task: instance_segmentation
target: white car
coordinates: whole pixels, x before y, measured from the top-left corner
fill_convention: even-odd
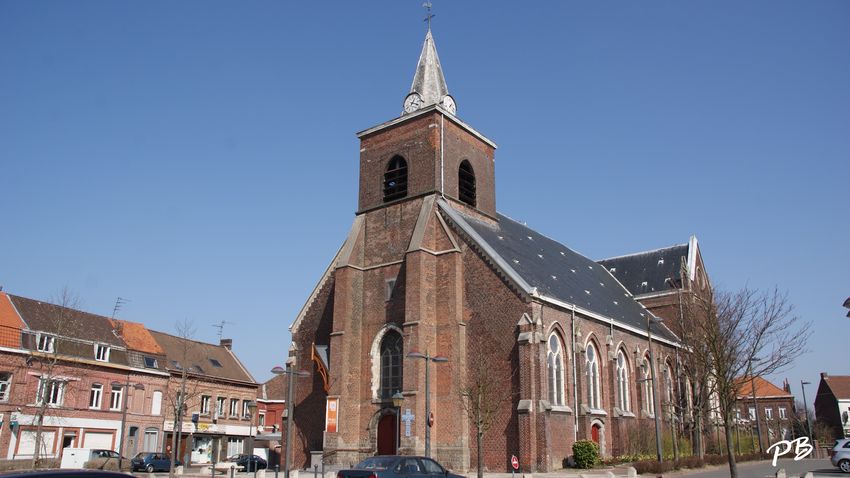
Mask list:
[[[834,466],[838,467],[843,472],[850,473],[850,439],[837,439],[836,443],[829,453],[831,462]]]

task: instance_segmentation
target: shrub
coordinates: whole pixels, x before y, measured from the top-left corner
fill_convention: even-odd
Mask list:
[[[656,460],[648,460],[636,462],[633,465],[638,474],[644,474],[648,473],[652,474],[656,474],[668,472],[674,470],[674,463],[669,461],[659,462]]]
[[[579,440],[574,443],[572,449],[576,468],[590,469],[599,459],[599,448],[597,444],[590,440]]]
[[[686,457],[681,457],[676,464],[677,468],[700,468],[705,466],[705,463],[697,456],[690,456]]]

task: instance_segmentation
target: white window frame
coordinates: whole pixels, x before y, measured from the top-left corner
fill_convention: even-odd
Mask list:
[[[550,336],[547,342],[547,373],[549,389],[549,400],[552,405],[559,406],[565,405],[564,380],[564,353],[563,351],[564,347],[557,333],[553,332]]]
[[[207,395],[202,395],[200,402],[200,408],[199,412],[203,415],[209,415],[210,411],[211,396]]]
[[[229,415],[231,417],[238,417],[238,408],[239,401],[240,400],[231,398],[230,400]]]
[[[12,372],[0,372],[0,402],[5,402],[9,401],[12,379]]]
[[[785,407],[780,407],[778,408],[779,412],[779,418],[785,420],[783,419],[787,419],[787,408]]]
[[[110,402],[110,406],[109,410],[116,411],[120,411],[121,409],[123,397],[123,386],[112,386],[111,389]]]
[[[105,362],[109,361],[110,352],[111,348],[109,346],[102,344],[94,344],[95,359],[96,361]]]
[[[89,409],[100,409],[102,405],[103,385],[99,383],[95,383],[91,387],[90,392],[90,396]]]
[[[249,418],[249,411],[248,406],[249,400],[244,400],[243,398],[242,403],[242,418],[247,419]]]
[[[765,417],[768,419],[772,419],[773,417],[773,412],[772,407],[768,407],[764,409],[764,411]]]
[[[748,414],[749,419],[751,420],[755,420],[756,418],[756,409],[753,407],[749,407]]]
[[[53,353],[55,349],[55,336],[49,334],[41,333],[37,333],[36,336],[36,345],[37,351],[42,352],[49,353]]]
[[[163,394],[161,390],[155,390],[152,395],[151,408],[151,416],[159,416],[161,413]]]
[[[216,400],[216,416],[217,418],[224,417],[225,415],[225,411],[226,397],[217,397]]]
[[[625,354],[621,348],[617,354],[617,398],[618,406],[621,410],[629,412],[631,409],[629,389],[629,366]]]
[[[49,383],[50,388],[48,396],[48,406],[53,407],[61,407],[64,397],[65,381],[54,379],[48,380],[47,378],[41,377],[39,381],[36,400],[36,404],[40,406],[43,402],[42,399],[44,395],[44,389]]]

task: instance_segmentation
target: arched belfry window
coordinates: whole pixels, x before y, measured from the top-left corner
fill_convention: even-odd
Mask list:
[[[465,160],[460,163],[458,179],[459,183],[459,199],[463,202],[476,207],[476,181],[474,171],[468,160]]]
[[[557,334],[553,332],[550,336],[548,341],[547,362],[547,368],[549,387],[549,400],[552,405],[564,405],[564,371],[563,356],[564,358],[563,348],[560,339]]]
[[[402,336],[398,333],[394,331],[387,332],[381,341],[380,354],[381,373],[380,388],[380,398],[391,398],[393,394],[401,391],[402,385],[402,363],[403,343]]]
[[[408,168],[406,160],[402,157],[397,155],[392,157],[387,166],[384,176],[383,193],[384,191],[384,202],[387,202],[403,198],[407,196],[407,190]]]

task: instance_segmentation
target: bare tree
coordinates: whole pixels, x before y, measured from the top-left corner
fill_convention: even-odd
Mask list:
[[[516,370],[512,370],[510,377],[506,380],[493,372],[492,366],[480,354],[476,354],[470,361],[468,368],[466,383],[460,389],[461,402],[468,417],[473,423],[476,433],[477,459],[477,478],[483,478],[483,437],[491,427],[505,404],[510,404],[514,397],[511,386]]]
[[[194,337],[196,330],[192,322],[188,318],[176,324],[177,335],[181,340],[181,345],[177,351],[177,360],[180,372],[179,381],[179,386],[168,394],[168,405],[173,415],[173,427],[169,474],[170,478],[175,476],[175,463],[179,445],[182,441],[183,418],[189,402],[198,395],[198,381],[191,378],[188,370],[191,356],[194,350]]]
[[[46,449],[43,434],[45,418],[51,415],[54,408],[69,398],[71,392],[66,381],[61,379],[58,374],[63,346],[61,339],[72,336],[75,329],[80,326],[78,312],[74,309],[78,308],[78,299],[66,286],[51,300],[52,304],[43,304],[39,311],[43,330],[38,331],[31,337],[30,354],[27,360],[27,365],[38,370],[39,374],[36,401],[36,408],[33,420],[35,427],[34,448],[32,466],[34,470],[39,467]]]
[[[742,377],[760,377],[780,371],[792,364],[794,360],[806,351],[806,345],[810,332],[808,326],[795,315],[786,295],[775,289],[769,292],[761,292],[745,288],[735,292],[719,292],[710,287],[704,296],[694,296],[688,305],[693,309],[690,316],[696,319],[691,325],[695,336],[691,343],[697,350],[690,356],[706,374],[704,382],[708,383],[713,411],[717,412],[720,424],[725,432],[726,452],[732,478],[737,478],[738,474],[733,447],[734,416],[739,385]]]

